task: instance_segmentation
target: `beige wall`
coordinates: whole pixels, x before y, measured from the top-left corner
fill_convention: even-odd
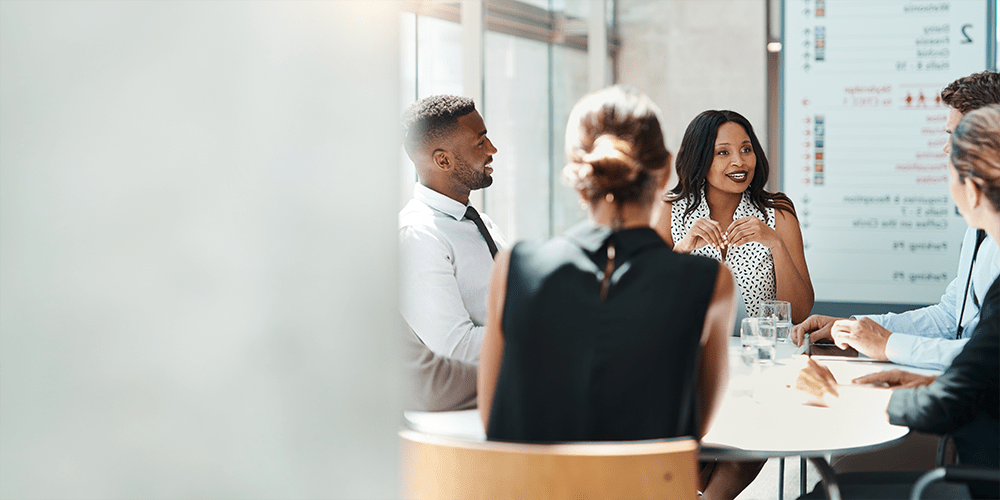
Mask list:
[[[392,498],[396,495],[397,437],[400,415],[396,289],[396,204],[399,71],[396,4],[391,2],[31,2],[3,1],[0,12],[0,414],[0,499]]]
[[[667,1],[619,0],[618,12],[619,32],[622,43],[619,59],[618,82],[635,86],[648,94],[662,109],[666,117],[667,142],[671,150],[676,152],[687,124],[699,113],[707,109],[730,109],[740,112],[752,122],[762,144],[767,145],[766,14],[765,0],[671,0]]]

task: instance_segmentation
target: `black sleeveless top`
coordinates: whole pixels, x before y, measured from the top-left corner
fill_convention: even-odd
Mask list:
[[[491,440],[547,442],[562,441],[634,440],[697,435],[696,400],[698,390],[699,342],[707,309],[713,293],[719,263],[706,257],[675,254],[652,228],[638,228],[614,232],[586,221],[561,236],[546,241],[518,243],[512,250],[502,322],[505,344],[487,435]],[[616,266],[605,302],[599,298],[609,239],[615,242]]]

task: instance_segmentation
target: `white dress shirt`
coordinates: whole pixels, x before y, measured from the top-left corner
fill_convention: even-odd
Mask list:
[[[963,334],[961,339],[956,339],[957,328],[967,281],[970,271],[976,235],[976,229],[969,228],[964,238],[956,278],[950,283],[938,304],[898,314],[891,313],[866,316],[893,333],[888,339],[885,351],[887,358],[892,362],[916,367],[945,370],[964,347],[979,321],[980,305],[990,286],[1000,273],[1000,250],[992,238],[987,237],[980,246],[972,272],[972,280],[962,317]]]
[[[464,218],[467,206],[417,183],[414,188],[414,197],[399,214],[400,274],[400,309],[404,319],[422,341],[434,352],[440,355],[472,363],[478,363],[487,309],[487,291],[493,260],[485,240],[472,220]],[[480,216],[499,249],[507,245],[502,233],[486,214]]]

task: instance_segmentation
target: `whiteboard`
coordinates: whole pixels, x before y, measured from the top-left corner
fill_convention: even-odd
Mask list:
[[[995,26],[987,20],[988,0],[784,0],[783,25],[781,116],[782,189],[795,203],[802,231],[805,254],[818,302],[936,303],[956,273],[960,248],[966,225],[949,197],[945,126],[949,108],[940,101],[939,91],[956,78],[987,69],[987,57],[995,36]]]

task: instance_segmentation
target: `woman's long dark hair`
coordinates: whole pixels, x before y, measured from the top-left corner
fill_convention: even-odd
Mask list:
[[[746,190],[752,203],[763,215],[765,207],[785,210],[796,216],[792,202],[785,194],[778,192],[772,193],[764,190],[769,174],[769,165],[763,150],[748,120],[737,112],[729,110],[707,110],[698,115],[687,127],[675,163],[679,181],[667,197],[667,202],[683,198],[689,201],[684,213],[684,218],[688,217],[695,211],[702,201],[702,194],[714,157],[715,143],[720,125],[730,122],[735,122],[743,127],[750,139],[756,158],[756,165],[752,181]]]

